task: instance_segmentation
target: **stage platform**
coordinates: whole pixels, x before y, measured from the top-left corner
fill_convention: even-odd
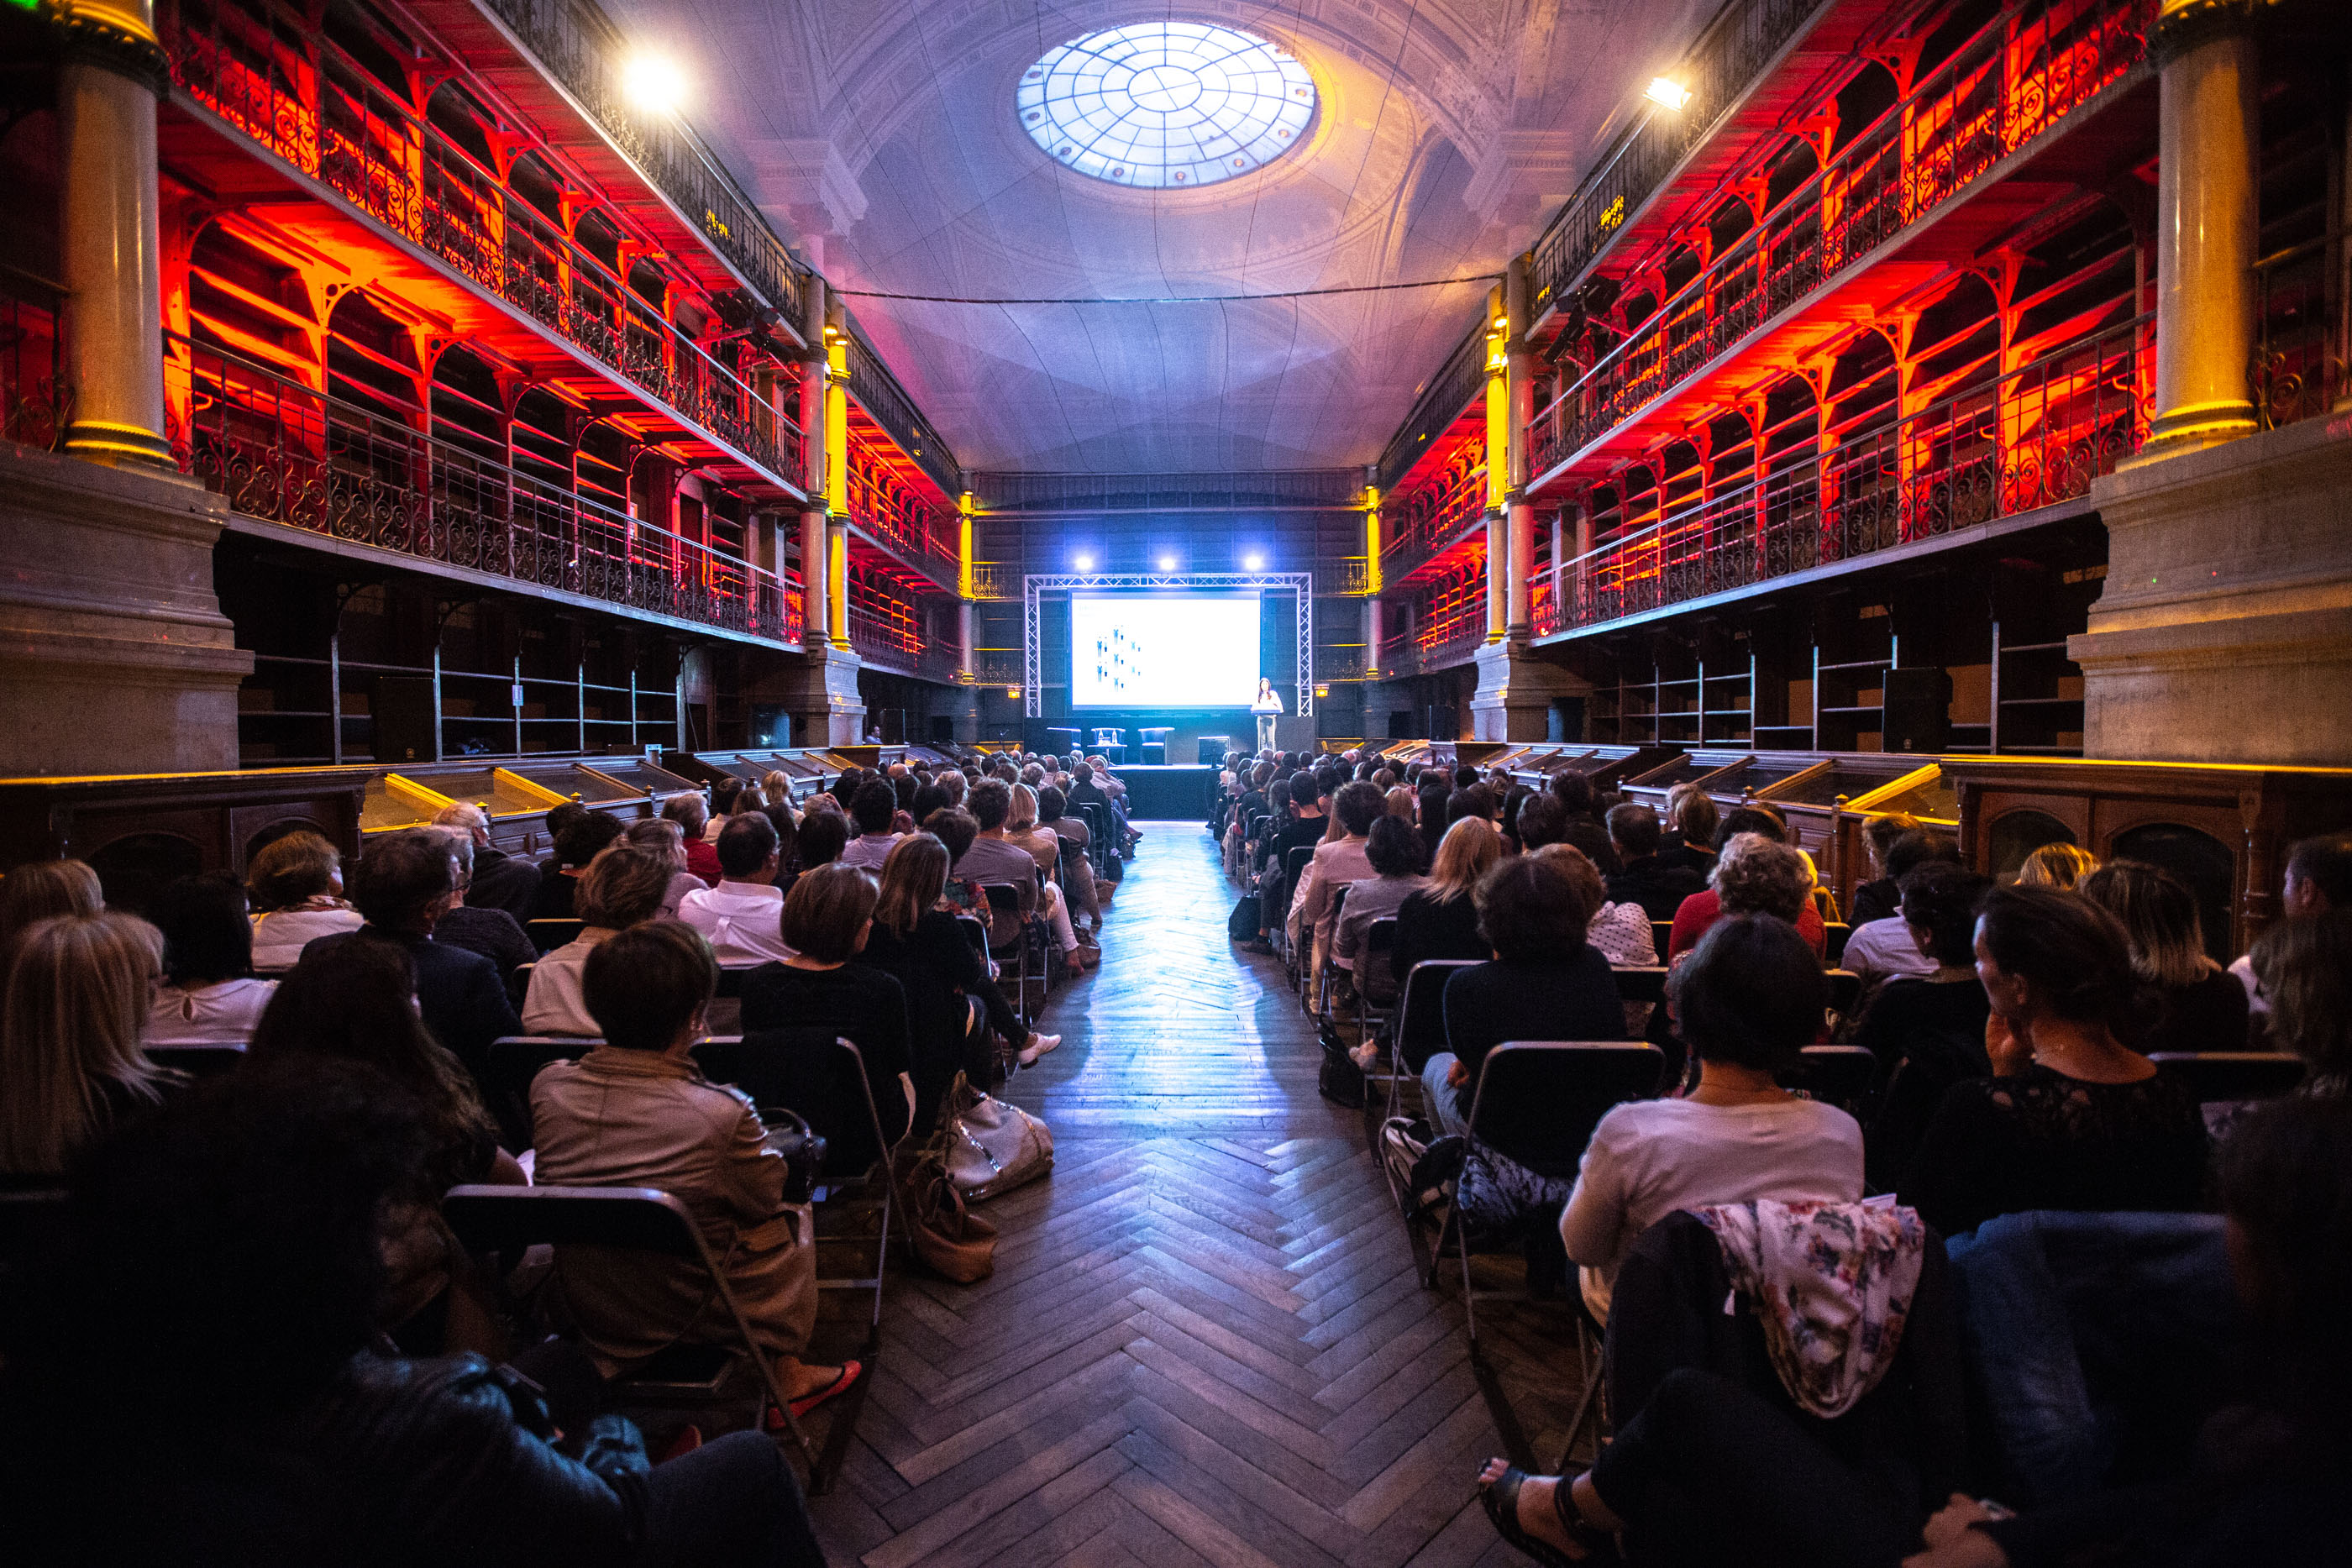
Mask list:
[[[1209,809],[1209,792],[1219,770],[1200,765],[1129,765],[1113,766],[1111,772],[1128,787],[1128,815],[1132,820],[1206,821]]]

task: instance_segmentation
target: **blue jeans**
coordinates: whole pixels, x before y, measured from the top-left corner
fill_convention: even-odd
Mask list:
[[[1448,1073],[1459,1059],[1451,1051],[1438,1051],[1430,1057],[1422,1074],[1423,1098],[1430,1122],[1439,1134],[1465,1135],[1467,1130],[1468,1108],[1462,1101],[1461,1092],[1449,1082]]]

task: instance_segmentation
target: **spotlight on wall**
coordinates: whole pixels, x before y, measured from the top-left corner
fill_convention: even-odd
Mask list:
[[[1074,567],[1079,573],[1089,573],[1094,570],[1095,564],[1094,558],[1089,554],[1081,553],[1074,558]]]
[[[1661,76],[1654,78],[1645,90],[1647,98],[1671,110],[1680,110],[1687,102],[1691,95],[1689,90],[1670,78]]]
[[[1265,569],[1265,562],[1263,554],[1253,552],[1244,557],[1244,564],[1245,570],[1255,573],[1261,571]]]
[[[676,62],[664,56],[648,53],[632,57],[623,67],[622,78],[625,95],[633,106],[651,112],[670,112],[677,110],[685,97],[685,77]]]
[[[1164,574],[1171,574],[1177,570],[1178,562],[1175,557],[1164,555],[1159,559],[1158,566],[1160,572]]]

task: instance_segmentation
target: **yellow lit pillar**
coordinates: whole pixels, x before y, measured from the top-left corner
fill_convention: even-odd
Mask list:
[[[1384,638],[1384,605],[1380,594],[1383,586],[1381,574],[1382,528],[1380,507],[1381,493],[1376,484],[1377,468],[1368,467],[1364,497],[1366,578],[1365,650],[1365,678],[1378,679],[1380,653]]]
[[[58,9],[68,40],[58,78],[58,104],[62,156],[61,259],[65,285],[70,295],[68,370],[73,390],[73,417],[65,433],[65,451],[100,463],[171,466],[173,461],[165,426],[155,106],[168,67],[152,25],[152,0],[77,0]]]
[[[974,541],[974,497],[968,488],[959,497],[959,540],[958,569],[959,619],[959,682],[969,685],[976,681],[975,647],[976,623]]]
[[[801,552],[803,605],[803,650],[812,653],[827,646],[830,623],[826,489],[828,437],[826,413],[829,355],[825,281],[812,274],[805,282],[803,335],[810,345],[799,386],[799,418],[803,442],[802,485],[807,499],[801,516]]]
[[[1531,629],[1531,580],[1534,554],[1534,509],[1526,494],[1529,480],[1527,428],[1532,417],[1532,385],[1530,358],[1523,334],[1529,318],[1529,256],[1524,253],[1511,260],[1507,272],[1505,292],[1507,383],[1507,505],[1510,549],[1507,584],[1507,633],[1515,642],[1524,643]]]
[[[2255,331],[2252,268],[2257,247],[2258,67],[2247,0],[2162,0],[2150,47],[2160,70],[2157,267],[2157,354],[2155,407],[2147,457],[2210,445],[2253,432],[2257,425],[2248,387]]]
[[[825,435],[824,496],[827,517],[827,635],[835,647],[849,646],[847,570],[847,425],[848,338],[845,325],[829,318],[825,331],[824,423]]]
[[[1490,288],[1486,305],[1485,414],[1485,441],[1487,628],[1485,641],[1489,644],[1502,642],[1506,633],[1507,585],[1512,571],[1507,519],[1509,398],[1507,344],[1509,327],[1502,287]]]

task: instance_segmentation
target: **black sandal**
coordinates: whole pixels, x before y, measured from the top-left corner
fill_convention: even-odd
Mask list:
[[[1518,1492],[1530,1475],[1513,1466],[1491,1485],[1481,1485],[1481,1500],[1491,1522],[1504,1540],[1547,1568],[1587,1568],[1592,1564],[1611,1564],[1620,1562],[1613,1537],[1592,1527],[1575,1515],[1572,1502],[1565,1500],[1573,1475],[1562,1475],[1555,1493],[1555,1510],[1566,1532],[1588,1553],[1583,1559],[1573,1558],[1551,1544],[1528,1534],[1518,1522]]]

